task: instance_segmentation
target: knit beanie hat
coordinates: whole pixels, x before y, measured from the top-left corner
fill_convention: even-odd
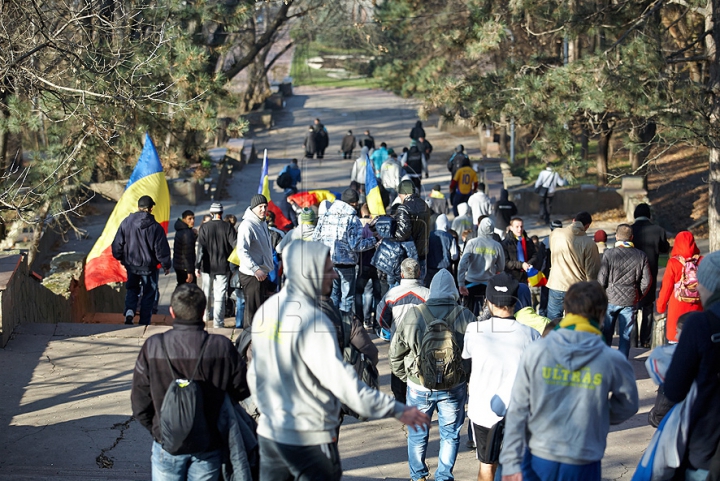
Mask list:
[[[342,201],[349,204],[356,203],[359,201],[359,197],[358,192],[350,188],[349,188],[342,192],[341,199]]]
[[[264,204],[268,204],[268,202],[264,195],[260,194],[255,194],[251,199],[250,204],[250,208],[253,209],[258,206]]]
[[[698,266],[697,275],[698,282],[705,288],[714,293],[720,290],[720,251],[715,251],[702,258],[702,259]]]
[[[603,229],[596,231],[594,235],[594,241],[597,242],[607,242],[607,234]]]
[[[308,207],[304,207],[300,215],[299,220],[301,224],[307,224],[314,225],[316,222],[316,217],[315,213],[312,208]]]
[[[212,214],[213,213],[221,213],[223,212],[223,208],[222,204],[218,202],[215,202],[211,204],[209,212]]]
[[[414,193],[414,183],[410,180],[403,180],[400,184],[398,188],[398,193],[400,194],[404,194],[408,195]]]

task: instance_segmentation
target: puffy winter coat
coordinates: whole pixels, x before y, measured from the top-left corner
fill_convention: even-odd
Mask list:
[[[632,306],[648,294],[652,279],[647,256],[640,250],[633,247],[616,246],[618,247],[606,250],[602,257],[600,269],[597,280],[605,288],[609,303],[618,306]]]
[[[681,262],[675,257],[679,256],[688,259],[695,255],[699,255],[700,251],[696,244],[692,233],[687,231],[683,231],[677,234],[673,248],[670,254],[670,258],[661,281],[662,282],[656,305],[656,308],[659,313],[665,313],[667,310],[666,331],[666,336],[669,341],[677,341],[677,321],[680,316],[688,312],[698,311],[702,311],[702,307],[701,303],[693,304],[681,301],[675,298],[674,293],[674,286],[681,278],[684,268]]]
[[[404,202],[398,205],[394,216],[397,224],[395,240],[404,241],[410,239],[414,241],[418,256],[421,261],[426,258],[428,250],[428,241],[430,226],[430,211],[425,201],[420,198],[417,194],[412,194],[405,198]]]
[[[193,272],[195,268],[196,257],[195,250],[195,245],[197,236],[193,230],[181,219],[177,219],[174,227],[176,231],[174,243],[173,264],[175,271],[182,270]]]
[[[123,220],[114,239],[111,247],[113,256],[130,272],[147,275],[156,270],[158,263],[165,269],[171,269],[171,256],[166,234],[161,225],[157,222],[152,214],[144,211],[140,211],[131,214]]]

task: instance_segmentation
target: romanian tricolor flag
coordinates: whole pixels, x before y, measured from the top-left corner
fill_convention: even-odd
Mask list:
[[[264,156],[262,172],[258,190],[258,194],[263,194],[268,201],[268,211],[273,213],[275,216],[275,223],[278,228],[285,231],[292,227],[292,222],[285,217],[282,212],[273,202],[271,198],[270,192],[268,172],[268,163],[267,148],[264,151]]]
[[[527,271],[528,283],[530,287],[541,287],[546,285],[547,280],[543,273],[531,265]]]
[[[372,216],[385,215],[385,210],[380,191],[375,174],[372,168],[366,168],[366,175],[365,189],[366,195],[366,201],[369,211]],[[367,165],[370,166],[372,165],[368,156],[367,161]]]
[[[121,223],[127,216],[138,210],[137,205],[138,199],[144,195],[149,195],[155,202],[152,213],[167,234],[170,214],[170,199],[168,186],[158,154],[150,137],[146,132],[144,147],[123,194],[114,209],[101,235],[87,257],[85,271],[85,282],[87,291],[112,282],[124,282],[128,279],[125,269],[112,255],[111,246]]]

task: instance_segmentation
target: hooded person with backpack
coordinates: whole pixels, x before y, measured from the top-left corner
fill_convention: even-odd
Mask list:
[[[702,311],[702,306],[697,288],[697,267],[701,260],[700,252],[695,242],[693,234],[688,231],[682,231],[677,234],[662,280],[662,284],[656,305],[657,311],[664,314],[667,310],[666,331],[666,336],[669,342],[677,342],[676,331],[677,320],[685,312]]]
[[[203,320],[206,299],[201,289],[194,284],[184,284],[177,287],[171,298],[170,313],[173,318],[173,327],[169,331],[149,337],[141,348],[133,374],[131,400],[134,418],[151,433],[153,439],[151,460],[153,479],[219,479],[222,461],[221,450],[226,443],[218,428],[218,419],[226,394],[236,403],[248,397],[250,393],[246,380],[246,365],[229,339],[221,335],[207,334]],[[187,403],[179,405],[180,398]],[[181,409],[190,405],[193,409]]]
[[[330,256],[330,248],[318,242],[291,242],[286,251],[286,283],[279,293],[269,299],[254,319],[252,357],[248,373],[248,383],[260,413],[257,431],[260,450],[260,481],[299,479],[332,481],[341,479],[342,471],[337,442],[341,403],[362,417],[375,419],[392,417],[409,426],[408,431],[427,428],[430,419],[415,408],[403,405],[388,395],[367,386],[360,380],[352,367],[343,362],[334,325],[318,304],[318,299],[331,293],[336,274]]]
[[[393,374],[407,383],[407,404],[430,416],[437,408],[440,430],[440,449],[435,480],[444,481],[454,479],[452,473],[458,451],[461,430],[465,416],[464,406],[466,398],[467,375],[468,369],[462,360],[463,342],[467,325],[477,319],[471,312],[458,304],[459,295],[452,276],[447,270],[441,269],[435,276],[430,285],[430,295],[425,304],[414,306],[408,311],[392,338],[388,355]],[[408,432],[408,457],[411,479],[415,481],[429,479],[429,470],[425,461],[429,438],[429,429]]]

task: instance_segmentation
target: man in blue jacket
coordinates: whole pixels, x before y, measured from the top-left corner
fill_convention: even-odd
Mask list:
[[[152,209],[155,204],[153,199],[147,195],[143,195],[138,201],[138,212],[133,213],[123,220],[112,244],[112,255],[125,267],[127,274],[125,308],[125,324],[132,324],[136,309],[141,287],[143,292],[140,308],[139,324],[144,325],[149,325],[151,320],[153,305],[158,288],[157,277],[158,263],[162,266],[165,276],[169,273],[171,266],[171,254],[165,231],[152,214]]]

